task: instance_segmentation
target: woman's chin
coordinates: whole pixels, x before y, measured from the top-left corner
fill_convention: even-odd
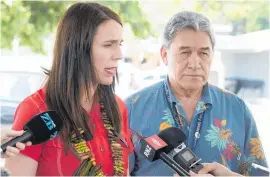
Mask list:
[[[113,82],[113,78],[108,78],[101,80],[99,83],[99,84],[104,85],[111,85]]]

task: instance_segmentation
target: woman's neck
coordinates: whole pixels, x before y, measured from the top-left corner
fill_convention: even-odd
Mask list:
[[[88,112],[90,112],[93,104],[99,102],[99,99],[97,94],[97,90],[96,89],[94,90],[90,93],[86,94],[83,94],[81,101],[81,106]]]

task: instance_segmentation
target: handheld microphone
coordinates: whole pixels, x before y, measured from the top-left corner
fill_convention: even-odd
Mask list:
[[[170,127],[160,132],[158,135],[154,135],[144,139],[142,139],[141,144],[141,154],[151,162],[160,159],[164,162],[170,167],[177,173],[181,176],[190,176],[188,172],[191,170],[196,173],[204,167],[200,162],[201,159],[197,158],[195,154],[188,148],[186,146],[183,142],[187,139],[185,134],[181,129],[174,127]]]
[[[203,165],[200,163],[201,159],[200,159],[186,146],[184,142],[187,138],[183,131],[179,128],[175,127],[170,127],[160,132],[158,135],[163,141],[167,143],[169,148],[165,148],[166,152],[170,158],[171,158],[183,168],[187,171],[192,171],[196,173],[202,169]]]
[[[165,148],[168,150],[172,150],[173,148],[174,147],[169,147],[167,143],[162,140],[159,136],[155,135],[154,135],[147,138],[141,140],[141,148],[140,150],[141,154],[151,162],[156,160],[159,159],[160,159],[170,167],[177,173],[181,176],[189,176],[189,173],[178,164],[163,151],[166,151]]]
[[[39,144],[45,142],[50,139],[54,138],[62,128],[63,126],[63,121],[57,113],[56,111],[46,111],[35,116],[29,120],[23,128],[25,132],[23,135],[16,137],[1,145],[1,152],[5,152],[7,146],[11,146],[15,147],[17,142],[21,142],[24,143],[28,141],[31,141],[33,146],[34,145]]]

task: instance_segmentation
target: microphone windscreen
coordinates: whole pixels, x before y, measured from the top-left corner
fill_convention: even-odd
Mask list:
[[[32,135],[31,140],[33,145],[38,144],[45,142],[50,139],[54,138],[59,132],[62,129],[63,125],[63,121],[56,111],[46,111],[35,116],[24,126],[24,130],[31,132]]]
[[[185,134],[180,128],[174,127],[170,127],[168,128],[163,130],[157,135],[168,145],[165,149],[165,153],[167,153],[169,152],[185,141],[187,138]]]

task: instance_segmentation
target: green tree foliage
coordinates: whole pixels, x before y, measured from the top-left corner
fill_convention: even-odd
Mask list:
[[[258,30],[269,29],[270,11],[269,12],[270,6],[270,1],[266,0],[262,1],[250,1],[247,0],[243,1],[197,1],[196,6],[196,10],[203,13],[215,22],[218,23],[232,23],[233,27],[233,34],[239,34],[243,33],[256,31]]]
[[[22,1],[18,0],[14,1],[8,0],[1,0],[1,48],[12,48],[12,42],[15,37],[20,39],[20,45],[24,46],[28,46],[32,48],[36,52],[45,53],[43,43],[43,39],[53,32],[54,32],[58,22],[68,7],[75,2],[67,1]],[[109,6],[116,12],[117,12],[125,23],[129,23],[135,35],[139,37],[145,37],[149,34],[150,30],[150,25],[146,19],[145,20],[144,15],[141,10],[137,1],[101,1],[102,4]]]
[[[43,39],[53,32],[54,32],[58,22],[65,11],[74,2],[68,1],[24,1],[18,0],[14,1],[10,0],[1,0],[1,48],[11,48],[13,39],[16,38],[20,39],[20,45],[31,47],[34,51],[44,53]],[[260,1],[251,1],[247,0],[237,1],[196,1],[195,3],[191,3],[191,9],[203,13],[211,19],[214,23],[229,24],[233,24],[233,34],[236,34],[255,31],[269,28],[269,9],[270,3],[268,0]],[[144,38],[151,34],[160,33],[162,24],[166,22],[170,16],[177,12],[185,9],[185,5],[192,0],[179,0],[157,1],[147,1],[123,0],[113,1],[109,0],[105,1],[101,0],[98,2],[110,7],[119,14],[124,23],[129,24],[133,31],[136,37]],[[149,19],[151,22],[151,27],[148,21]]]
[[[146,37],[151,33],[151,29],[150,24],[147,20],[145,15],[140,6],[138,1],[125,0],[121,0],[119,1],[99,1],[104,5],[110,7],[118,14],[119,14],[123,22],[126,23],[130,24],[132,28],[135,35],[136,36],[141,38],[145,38]]]

